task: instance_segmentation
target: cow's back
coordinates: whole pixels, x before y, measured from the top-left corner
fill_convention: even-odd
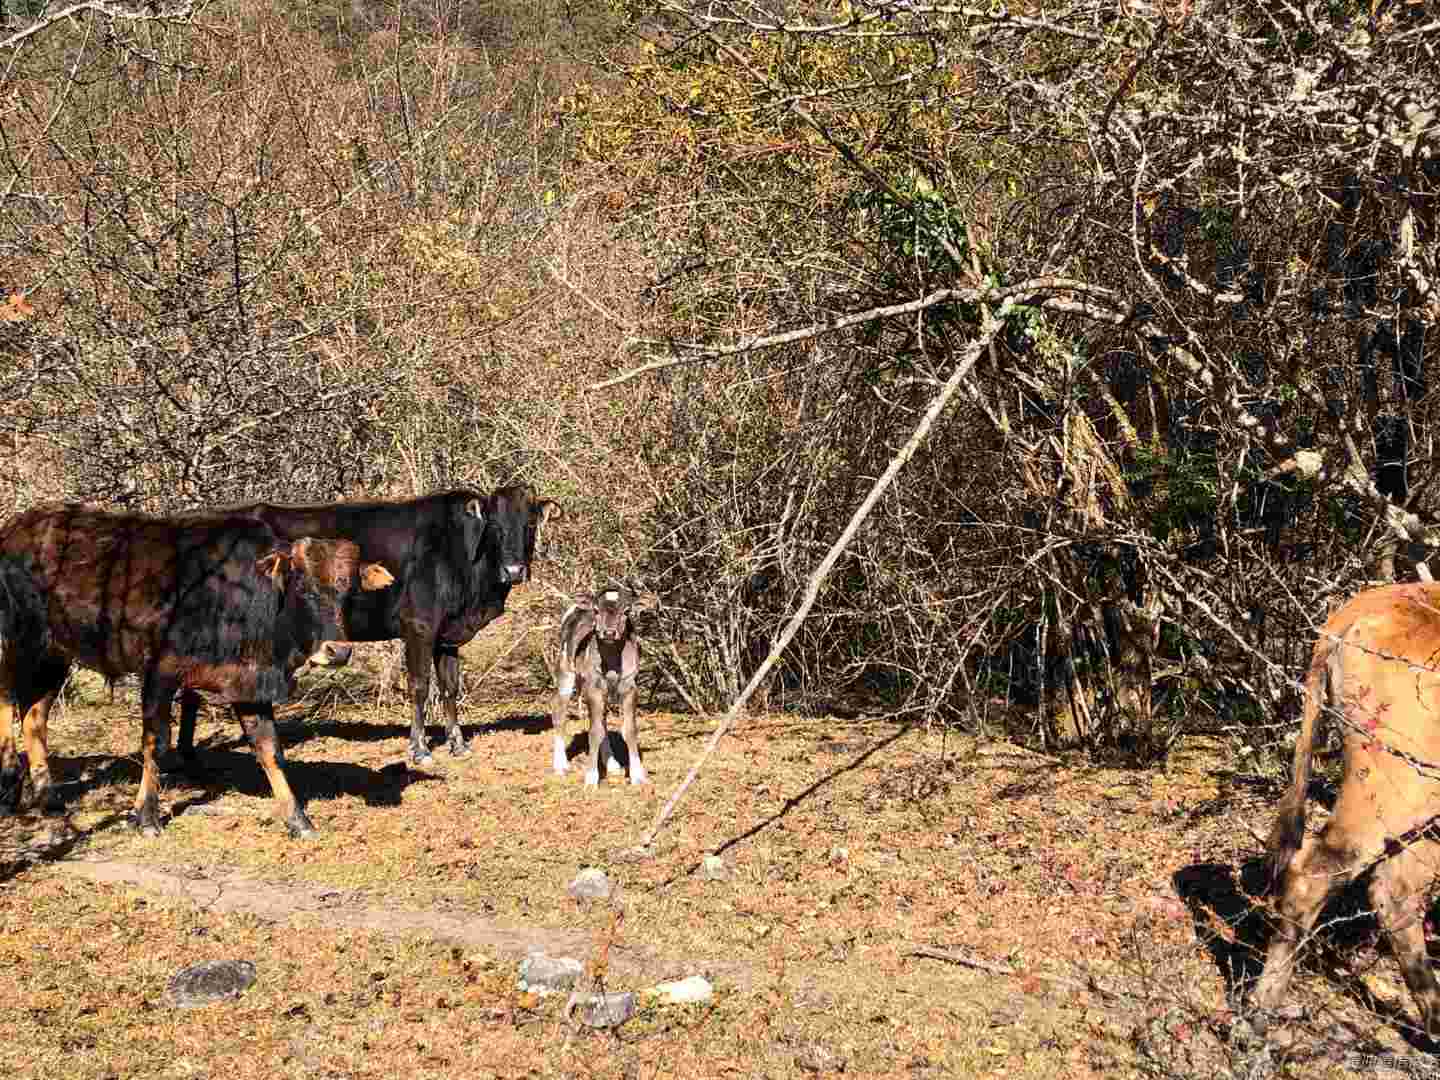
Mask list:
[[[141,670],[150,659],[171,653],[215,663],[241,659],[269,660],[252,654],[269,648],[280,601],[277,591],[256,571],[255,562],[277,545],[277,538],[262,522],[241,517],[170,519],[110,513],[73,503],[34,508],[11,520],[0,532],[0,560],[8,576],[22,575],[39,598],[48,632],[48,646],[87,666],[112,675]]]

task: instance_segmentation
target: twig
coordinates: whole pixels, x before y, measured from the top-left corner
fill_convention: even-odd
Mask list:
[[[1000,318],[987,320],[979,338],[967,346],[947,381],[934,398],[909,439],[895,455],[852,516],[848,524],[811,575],[803,597],[779,637],[774,641],[766,658],[752,675],[748,683],[716,725],[714,732],[684,779],[663,805],[654,822],[638,845],[639,849],[647,849],[697,777],[701,769],[757,688],[765,679],[795,635],[816,601],[821,587],[871,511],[903,467],[924,442],[929,432],[989,342],[1004,325],[1003,318],[1009,312],[1007,305],[1001,309]]]
[[[1002,976],[1034,978],[1066,989],[1078,991],[1092,991],[1110,999],[1117,999],[1127,996],[1125,992],[1101,984],[1092,976],[1080,979],[1064,975],[1054,975],[1036,971],[1019,971],[1011,965],[978,957],[972,954],[940,949],[932,946],[922,946],[907,952],[903,956],[934,959]]]

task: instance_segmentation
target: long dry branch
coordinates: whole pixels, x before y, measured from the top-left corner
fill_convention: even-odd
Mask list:
[[[642,849],[648,848],[694,782],[708,759],[757,688],[764,680],[795,636],[817,599],[820,589],[876,504],[904,466],[924,442],[931,429],[992,339],[1003,326],[1009,308],[1007,304],[997,315],[986,322],[979,337],[965,348],[949,377],[935,396],[908,440],[896,453],[856,510],[847,525],[810,576],[803,596],[780,635],[773,641],[768,654],[718,723],[710,738],[685,777],[665,802],[652,825],[638,845]]]

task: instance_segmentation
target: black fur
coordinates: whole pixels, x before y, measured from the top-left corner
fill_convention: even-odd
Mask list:
[[[456,756],[468,753],[458,723],[459,648],[502,614],[511,588],[528,577],[540,521],[548,501],[536,499],[527,486],[502,487],[488,496],[464,488],[407,500],[289,506],[267,503],[246,504],[223,512],[254,515],[283,537],[340,537],[356,542],[364,560],[382,563],[396,578],[395,584],[382,592],[352,594],[344,616],[352,641],[404,640],[413,706],[410,746],[411,759],[423,763],[431,760],[424,729],[431,665],[435,669],[446,714],[448,747]],[[180,746],[188,746],[193,738],[182,714]],[[470,515],[466,509],[478,503],[483,520]],[[521,568],[517,576],[506,568]]]

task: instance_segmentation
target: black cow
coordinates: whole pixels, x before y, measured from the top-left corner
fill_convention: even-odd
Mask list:
[[[314,651],[325,643],[349,638],[342,611],[351,592],[384,590],[394,580],[382,565],[363,565],[354,542],[308,538],[284,540],[259,520],[234,516],[177,520],[107,512],[75,504],[36,507],[0,527],[0,701],[5,706],[0,724],[0,804],[19,805],[23,782],[11,732],[15,715],[21,716],[35,800],[45,806],[52,791],[46,743],[49,711],[73,663],[95,669],[111,680],[130,673],[141,674],[143,771],[133,822],[148,835],[159,834],[158,753],[168,744],[170,707],[176,692],[202,690],[216,693],[236,706],[270,782],[277,809],[293,835],[310,835],[314,828],[292,793],[277,759],[272,704],[287,700],[294,671],[305,662],[344,663],[348,648]]]
[[[413,710],[408,755],[418,766],[434,763],[424,729],[432,663],[438,678],[441,701],[446,713],[447,747],[456,758],[468,755],[458,719],[459,649],[502,613],[510,588],[528,579],[538,528],[553,502],[536,498],[526,485],[502,487],[487,497],[471,490],[457,490],[406,500],[288,506],[263,502],[228,508],[226,512],[256,516],[282,536],[344,537],[359,545],[363,558],[383,564],[395,577],[396,586],[380,594],[354,596],[345,613],[351,641],[404,640]],[[193,727],[197,701],[183,701],[178,747],[183,757],[193,758]]]

